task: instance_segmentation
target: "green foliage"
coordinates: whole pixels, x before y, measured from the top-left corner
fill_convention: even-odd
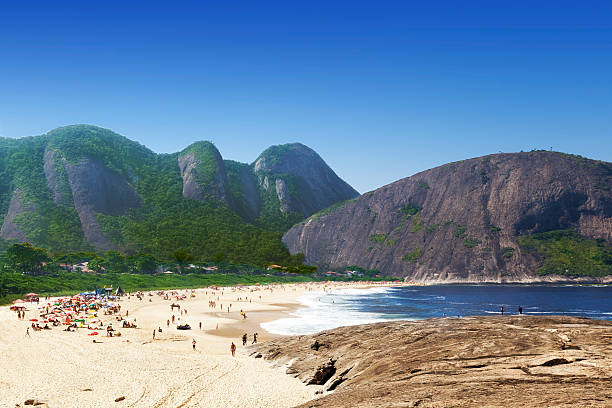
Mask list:
[[[612,247],[603,240],[596,240],[583,237],[571,230],[558,230],[518,237],[518,243],[524,251],[541,255],[544,261],[542,268],[537,269],[540,275],[557,274],[571,276],[603,276],[612,275]]]
[[[465,238],[466,236],[466,232],[465,234],[466,228],[466,227],[459,224],[457,224],[455,229],[454,236],[458,238]]]
[[[316,220],[320,219],[322,217],[333,214],[339,210],[343,208],[348,204],[352,202],[356,202],[359,198],[360,197],[356,197],[356,198],[344,200],[322,210],[312,215],[309,219]]]
[[[402,260],[414,263],[415,262],[421,257],[424,251],[422,248],[416,248],[402,257]]]
[[[408,217],[415,215],[421,211],[422,209],[423,208],[415,204],[409,203],[406,205],[401,207],[399,211]]]
[[[418,213],[412,217],[411,232],[415,233],[419,231],[423,228],[424,224],[421,220],[420,217],[420,213]]]
[[[427,233],[431,233],[436,231],[439,227],[440,225],[437,223],[427,227],[426,230]]]
[[[370,235],[370,237],[369,238],[371,242],[380,243],[384,242],[386,238],[386,234],[378,233],[380,234],[376,234]]]
[[[220,166],[223,163],[219,152],[211,141],[201,141],[194,143],[183,150],[179,156],[186,154],[193,154],[197,163],[195,175],[198,184],[205,192],[211,188],[214,192],[219,184],[220,174]]]
[[[419,180],[418,183],[418,187],[425,189],[429,189],[430,187],[426,182]]]
[[[391,239],[389,240],[388,240],[386,244],[390,247],[393,247],[397,240],[398,239]]]
[[[262,189],[260,193],[260,200],[261,204],[260,215],[256,220],[256,224],[266,229],[280,233],[285,231],[303,219],[302,214],[292,211],[287,213],[283,213],[280,208],[276,187],[276,179],[281,178],[286,184],[289,191],[289,195],[292,200],[303,199],[308,200],[308,197],[297,198],[298,186],[299,182],[296,177],[288,174],[268,174],[269,186],[267,191]]]
[[[26,242],[22,244],[14,244],[8,247],[6,251],[6,256],[8,265],[15,270],[24,273],[36,275],[41,273],[45,262],[49,261],[49,257],[47,252],[45,249],[33,247],[31,244]]]
[[[256,274],[222,273],[206,274],[162,274],[158,275],[121,273],[89,274],[74,272],[60,272],[53,275],[35,277],[18,273],[0,273],[0,304],[8,302],[29,292],[35,292],[41,294],[67,295],[112,285],[114,287],[120,286],[127,291],[172,289],[179,288],[196,288],[214,285],[224,286],[239,284],[251,284],[303,282],[313,281],[313,277],[306,275],[293,275],[287,276]]]
[[[464,246],[468,248],[472,248],[480,244],[483,241],[473,238],[466,237],[464,240]]]
[[[502,230],[503,229],[499,227],[494,225],[491,225],[490,227],[490,231],[493,232],[498,232]]]
[[[512,258],[512,257],[514,254],[515,249],[512,247],[504,247],[502,248],[501,249],[501,253],[504,258]]]

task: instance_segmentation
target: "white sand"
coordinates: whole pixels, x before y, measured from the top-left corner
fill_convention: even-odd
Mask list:
[[[251,344],[253,332],[258,332],[260,342],[273,337],[258,326],[262,322],[284,317],[297,306],[294,298],[312,290],[322,290],[322,284],[276,286],[273,291],[260,289],[251,293],[251,288],[234,288],[213,292],[208,289],[196,289],[196,297],[177,302],[187,311],[187,316],[170,310],[171,301],[156,295],[146,296],[142,302],[135,297],[125,297],[120,302],[122,315],[129,311],[129,320],[136,318],[138,329],[121,329],[114,316],[98,316],[122,332],[122,337],[106,337],[103,329],[98,336],[88,336],[89,330],[80,328],[77,332],[63,332],[64,326],[37,332],[30,331],[30,337],[24,336],[32,318],[39,318],[37,304],[29,306],[25,321],[17,320],[16,314],[7,307],[0,307],[0,407],[14,407],[31,398],[46,402],[51,407],[289,407],[314,399],[317,388],[309,387],[260,359],[249,357],[250,350],[242,346],[241,334],[247,332]],[[171,323],[168,329],[165,322],[174,314],[178,323],[190,323],[192,331],[180,331]],[[237,345],[236,357],[232,357],[229,348],[232,341]],[[152,331],[161,325],[163,333],[156,333],[156,340],[152,342]],[[209,308],[208,300],[216,300],[217,309]],[[248,297],[253,303],[235,301],[239,297]],[[248,319],[241,319],[240,309],[245,310]],[[197,342],[196,351],[192,351],[192,338]],[[114,400],[123,395],[126,399],[118,403]],[[93,338],[103,343],[94,345]],[[222,303],[225,312],[218,311]],[[229,314],[227,308],[231,302],[232,306]]]

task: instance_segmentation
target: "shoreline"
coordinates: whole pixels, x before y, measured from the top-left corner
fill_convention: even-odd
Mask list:
[[[214,289],[208,288],[168,291],[187,296],[184,300],[167,300],[156,293],[163,291],[145,292],[141,301],[135,296],[125,296],[119,301],[122,317],[138,325],[135,329],[122,329],[116,315],[98,315],[102,328],[111,322],[122,337],[104,337],[105,330],[98,330],[99,336],[89,336],[92,331],[81,327],[75,332],[63,332],[64,326],[25,334],[31,319],[41,320],[39,310],[46,302],[28,304],[25,319],[20,321],[7,305],[0,308],[0,369],[4,372],[0,387],[2,405],[15,406],[29,399],[45,402],[51,407],[72,406],[89,407],[112,406],[153,407],[201,406],[232,407],[283,407],[299,405],[315,398],[315,389],[258,359],[251,358],[240,340],[242,332],[248,334],[247,346],[251,345],[254,333],[258,333],[258,343],[283,336],[269,333],[260,327],[260,323],[286,317],[302,306],[296,299],[303,294],[324,289],[390,286],[389,283],[337,282],[310,282],[304,283],[257,286],[237,286]],[[173,302],[180,304],[185,315],[169,308]],[[190,323],[192,330],[177,330],[177,324]],[[232,341],[237,345],[236,357],[231,356],[229,347]],[[163,330],[152,340],[152,331],[159,328]],[[215,309],[208,305],[211,300],[217,303]],[[192,340],[196,340],[196,352],[192,350]],[[247,319],[241,317],[240,310],[247,314]],[[115,399],[123,397],[122,402],[114,403]],[[174,313],[175,324],[169,323]]]

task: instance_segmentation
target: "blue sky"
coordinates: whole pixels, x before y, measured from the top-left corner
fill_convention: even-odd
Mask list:
[[[340,176],[362,193],[446,162],[492,153],[548,148],[612,161],[612,4],[604,1],[422,2],[256,2],[250,1],[194,2],[107,1],[91,2],[4,2],[0,14],[0,136],[15,137],[40,134],[64,124],[89,123],[112,129],[159,152],[175,152],[198,140],[213,140],[225,158],[251,163],[268,145],[299,141],[315,149]]]

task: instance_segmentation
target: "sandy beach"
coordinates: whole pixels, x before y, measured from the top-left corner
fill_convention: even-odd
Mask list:
[[[135,296],[123,296],[119,302],[122,317],[135,322],[138,328],[122,328],[116,316],[97,314],[105,326],[110,323],[121,332],[121,337],[106,337],[106,330],[98,330],[99,336],[89,336],[90,330],[81,327],[75,332],[65,332],[62,326],[26,334],[31,319],[40,319],[39,308],[47,304],[45,300],[29,305],[24,320],[18,320],[16,314],[6,306],[0,308],[0,369],[3,373],[0,379],[1,405],[8,407],[23,406],[26,400],[33,399],[46,403],[50,407],[289,407],[314,399],[317,388],[303,383],[260,359],[249,357],[253,333],[259,333],[258,341],[262,342],[277,336],[266,332],[259,325],[264,322],[286,317],[300,305],[295,298],[312,291],[345,287],[366,287],[356,283],[310,283],[303,284],[205,289],[189,290],[178,290],[178,295],[188,295],[184,300],[166,299],[155,292],[147,292],[141,300]],[[192,330],[178,330],[176,325],[188,323]],[[237,347],[235,358],[229,353],[232,341]],[[242,345],[241,336],[248,333],[247,348]],[[171,308],[172,303],[180,304],[183,313]],[[161,327],[162,332],[157,331],[153,341],[152,332]],[[196,340],[196,351],[192,349],[192,340]],[[174,315],[175,323],[166,324]],[[211,307],[209,301],[215,302],[217,307]]]

